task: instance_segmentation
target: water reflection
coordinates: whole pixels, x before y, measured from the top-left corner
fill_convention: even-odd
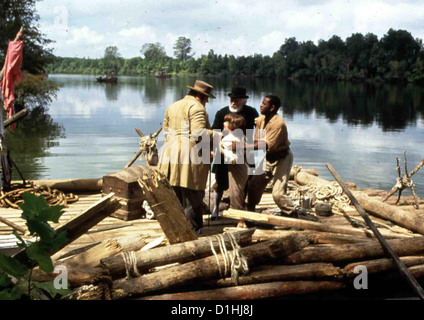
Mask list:
[[[37,179],[42,176],[45,169],[41,164],[39,160],[50,155],[49,151],[51,147],[59,145],[57,138],[66,138],[63,126],[53,120],[51,116],[47,114],[45,108],[38,107],[29,111],[28,115],[19,121],[14,132],[6,131],[6,137],[12,158],[22,173],[25,178]],[[13,170],[13,179],[21,179],[15,169]]]
[[[121,86],[119,86],[113,83],[103,83],[104,87],[105,85],[105,89],[106,99],[109,101],[117,101],[119,96],[119,92],[121,88]]]
[[[333,179],[324,165],[329,161],[346,181],[353,181],[362,187],[390,189],[396,177],[395,156],[401,157],[403,150],[407,150],[411,167],[422,160],[422,139],[424,135],[424,95],[422,89],[414,84],[405,86],[361,84],[343,82],[318,84],[313,82],[262,80],[249,78],[201,77],[213,85],[216,99],[210,99],[207,109],[211,123],[218,109],[230,104],[228,94],[234,84],[247,87],[249,97],[248,104],[258,109],[263,97],[268,94],[278,94],[283,100],[282,113],[286,120],[296,164],[309,168],[316,168],[324,178]],[[27,173],[47,178],[57,179],[78,178],[96,178],[122,169],[139,149],[139,139],[133,128],[139,128],[146,134],[155,132],[161,124],[167,106],[188,93],[187,85],[193,85],[197,77],[174,77],[170,79],[157,79],[153,77],[120,77],[116,85],[97,83],[94,76],[73,76],[55,75],[50,78],[64,85],[49,108],[50,120],[41,120],[41,125],[34,126],[38,119],[27,120],[26,130],[37,132],[50,121],[52,136],[40,136],[39,146],[32,145],[28,148],[38,149],[29,153],[23,146],[15,150],[15,158],[24,161]],[[414,177],[418,194],[424,197],[424,175],[421,171]],[[54,141],[60,145],[41,144],[45,141]],[[159,137],[159,148],[163,143],[162,133]],[[66,128],[66,139],[62,132]]]

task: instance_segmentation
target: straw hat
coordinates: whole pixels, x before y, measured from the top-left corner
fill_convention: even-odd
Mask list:
[[[189,88],[206,96],[213,98],[215,98],[216,97],[211,94],[213,88],[214,87],[204,81],[196,80],[194,86],[186,86]]]

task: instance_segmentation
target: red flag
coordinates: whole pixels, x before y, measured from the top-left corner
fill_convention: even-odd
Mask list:
[[[7,119],[14,115],[13,103],[15,98],[14,95],[14,87],[20,80],[22,76],[21,67],[23,56],[22,58],[23,40],[19,41],[10,41],[7,52],[4,68],[4,72],[3,79],[1,83],[1,91],[4,101],[4,107],[7,111]],[[9,127],[13,131],[15,127],[14,123]]]

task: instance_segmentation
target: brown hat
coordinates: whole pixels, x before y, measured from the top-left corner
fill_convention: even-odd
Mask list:
[[[211,94],[213,88],[214,87],[204,81],[196,80],[194,85],[193,87],[189,86],[186,86],[189,88],[206,96],[213,98],[215,98],[216,97]]]

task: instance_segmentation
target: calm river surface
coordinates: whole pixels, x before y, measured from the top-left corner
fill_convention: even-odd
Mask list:
[[[400,157],[403,171],[403,150],[407,151],[408,171],[412,170],[424,157],[423,147],[424,133],[424,90],[417,86],[372,85],[345,83],[323,83],[223,78],[202,78],[213,85],[215,98],[207,106],[211,124],[218,109],[228,105],[229,99],[227,95],[232,85],[236,84],[248,87],[248,104],[258,109],[264,95],[273,93],[279,95],[283,102],[282,114],[287,123],[295,164],[308,168],[317,168],[321,177],[334,180],[324,164],[331,163],[345,182],[355,182],[360,188],[375,188],[388,190],[393,186],[396,176],[396,157]],[[187,93],[186,85],[193,85],[195,77],[181,77],[163,80],[152,77],[120,77],[118,85],[97,84],[94,76],[51,75],[50,79],[63,85],[54,100],[48,107],[47,115],[30,115],[25,123],[27,128],[18,128],[10,143],[12,157],[26,178],[41,179],[97,178],[121,170],[139,149],[139,139],[134,128],[139,128],[145,134],[152,133],[161,126],[166,107]],[[419,197],[424,197],[424,168],[413,177]],[[164,143],[162,133],[159,138],[159,147]]]

